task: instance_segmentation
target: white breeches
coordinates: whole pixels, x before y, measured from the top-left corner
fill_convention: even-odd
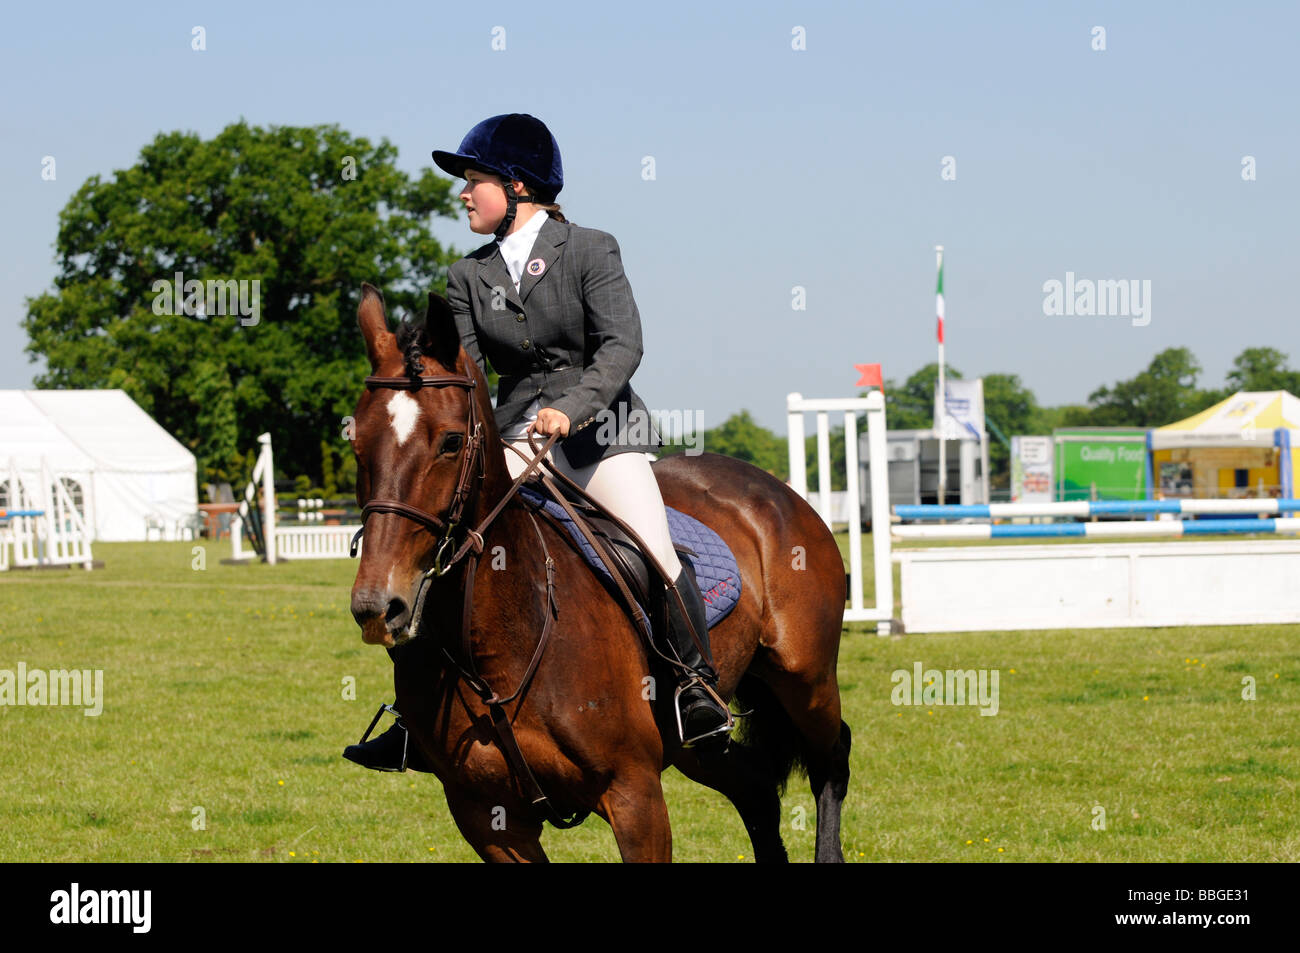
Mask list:
[[[574,481],[611,512],[630,526],[644,541],[671,579],[676,579],[682,570],[671,541],[663,499],[646,453],[632,452],[612,454],[592,465],[573,469],[562,451],[557,453],[554,447],[547,457],[558,470]],[[512,479],[522,472],[534,455],[526,439],[511,443],[524,454],[524,459],[511,451],[506,451],[507,465]]]

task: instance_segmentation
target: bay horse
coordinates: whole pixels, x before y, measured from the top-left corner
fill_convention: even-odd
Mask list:
[[[669,765],[730,799],[747,827],[757,861],[785,861],[779,797],[794,766],[805,768],[816,802],[815,861],[842,862],[839,826],[849,778],[850,730],[843,720],[836,672],[846,585],[838,544],[816,512],[790,488],[756,466],[719,454],[674,455],[653,464],[665,503],[706,523],[726,541],[737,559],[743,583],[739,603],[710,633],[720,696],[750,710],[725,752],[682,749],[668,704],[654,701],[652,657],[629,614],[597,577],[561,528],[533,517],[517,496],[502,505],[512,485],[483,372],[462,348],[449,304],[432,293],[424,326],[391,333],[380,291],[366,283],[357,314],[372,372],[354,413],[358,503],[363,507],[364,545],[350,601],[365,643],[388,646],[394,662],[397,707],[414,743],[434,768],[459,831],[484,861],[546,861],[540,838],[545,819],[563,827],[593,811],[611,826],[623,861],[670,861],[673,841],[660,776]],[[503,741],[499,720],[509,719],[511,740]],[[549,814],[530,793],[542,790]]]

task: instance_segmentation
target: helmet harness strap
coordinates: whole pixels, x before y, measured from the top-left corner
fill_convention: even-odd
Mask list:
[[[540,203],[539,199],[529,196],[517,196],[511,182],[502,182],[507,204],[507,210],[504,218],[494,233],[495,237],[499,240],[504,239],[516,216],[517,203]]]

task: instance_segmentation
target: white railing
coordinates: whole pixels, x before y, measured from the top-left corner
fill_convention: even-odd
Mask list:
[[[3,566],[25,567],[71,565],[80,565],[89,570],[93,567],[91,535],[83,518],[76,508],[61,479],[50,470],[47,459],[42,457],[39,463],[39,477],[35,480],[25,478],[16,458],[10,458],[8,508],[12,511],[40,511],[40,515],[18,515],[10,517],[10,524],[5,532],[8,542],[13,547],[12,558],[6,552]]]
[[[276,531],[275,542],[278,557],[285,559],[320,559],[349,557],[351,540],[360,526],[341,526],[330,526],[281,527]]]
[[[888,468],[884,465],[870,467],[875,607],[865,606],[861,535],[861,500],[859,484],[857,422],[859,413],[866,415],[869,453],[873,461],[887,460],[884,394],[875,390],[863,398],[835,399],[805,399],[798,393],[787,394],[790,485],[801,497],[808,498],[805,456],[804,413],[815,412],[818,441],[818,512],[828,526],[832,528],[829,412],[842,412],[844,416],[847,515],[850,572],[849,605],[844,614],[845,621],[875,621],[879,635],[889,634],[894,611],[888,504]]]
[[[265,433],[258,437],[261,449],[238,513],[231,523],[232,560],[252,560],[256,554],[245,548],[244,529],[253,507],[257,506],[257,496],[259,481],[262,489],[262,523],[266,562],[273,564],[278,560],[349,558],[352,539],[360,525],[346,526],[318,525],[324,517],[322,510],[324,500],[318,499],[298,499],[298,520],[306,525],[283,525],[276,522],[276,502],[273,479],[274,467],[271,434]]]

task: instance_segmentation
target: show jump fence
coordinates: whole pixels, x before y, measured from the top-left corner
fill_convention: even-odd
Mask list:
[[[261,446],[251,479],[245,490],[238,514],[231,524],[232,559],[238,561],[251,560],[261,555],[269,565],[280,560],[344,558],[349,557],[351,540],[361,525],[286,525],[277,522],[274,486],[274,465],[271,435],[263,432],[258,439]],[[300,521],[310,508],[299,501]],[[259,505],[257,498],[259,483],[263,499]],[[251,548],[245,550],[245,535]],[[317,519],[322,514],[312,513]]]
[[[882,395],[877,391],[859,400],[805,400],[800,394],[788,394],[791,485],[805,497],[803,412],[818,411],[818,461],[823,500],[830,483],[828,411],[845,410],[849,493],[850,604],[845,620],[875,620],[879,634],[889,633],[894,606],[891,563],[900,565],[901,623],[908,632],[928,632],[1273,623],[1300,623],[1300,541],[1288,538],[1143,542],[1140,537],[1219,536],[1226,534],[1281,535],[1300,532],[1300,518],[1280,515],[1300,512],[1300,500],[1190,500],[898,506],[889,511],[886,466],[870,467],[876,608],[863,608],[862,603],[855,416],[858,409],[866,412],[871,460],[885,461],[885,419]],[[1108,542],[898,548],[892,544],[906,540],[986,540],[1080,537]],[[1092,522],[993,523],[1001,519],[1098,519]],[[1139,541],[1115,542],[1118,537],[1139,537]]]
[[[6,508],[0,511],[0,571],[16,568],[29,568],[79,565],[88,570],[94,566],[90,531],[58,475],[52,472],[45,457],[41,457],[38,467],[22,467],[17,458],[10,458],[7,484],[8,496]]]
[[[808,497],[805,455],[804,413],[815,412],[818,444],[819,513],[828,526],[832,523],[830,509],[831,492],[830,413],[843,413],[846,469],[846,496],[848,511],[849,605],[845,612],[844,620],[876,622],[878,634],[889,634],[894,610],[889,534],[879,532],[879,527],[888,526],[888,482],[887,466],[871,467],[871,497],[879,519],[873,519],[873,540],[875,607],[865,606],[861,537],[861,502],[858,459],[858,416],[864,414],[868,432],[868,446],[871,460],[886,460],[885,403],[881,391],[873,391],[867,397],[843,399],[805,399],[796,392],[787,396],[790,486],[803,497]]]

